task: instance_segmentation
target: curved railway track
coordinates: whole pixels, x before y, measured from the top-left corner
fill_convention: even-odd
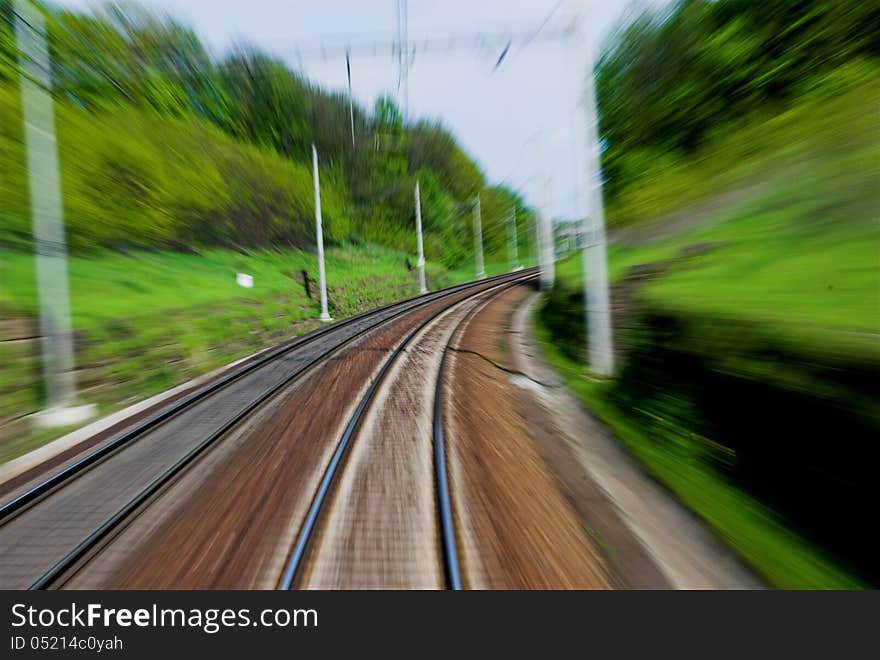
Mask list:
[[[369,332],[434,303],[453,299],[446,309],[455,304],[457,293],[464,299],[507,282],[522,279],[523,272],[454,287],[380,308],[303,336],[258,357],[145,420],[34,485],[0,507],[0,552],[5,560],[0,585],[15,588],[45,588],[53,586],[96,547],[233,428],[293,382]],[[37,520],[33,525],[23,524],[29,517]]]
[[[461,328],[482,306],[471,309],[456,325],[444,346],[435,386],[432,424],[434,460],[438,513],[447,587],[452,590],[461,590],[463,585],[458,554],[447,462],[447,455],[444,416],[444,399],[443,395],[448,353],[451,345]]]
[[[345,466],[347,458],[379,390],[386,385],[386,380],[392,368],[419,335],[455,306],[473,303],[477,295],[433,312],[413,327],[388,356],[360,400],[341,435],[313,498],[304,523],[297,537],[279,584],[279,589],[286,590],[302,585],[304,571],[315,546],[321,519],[327,516],[335,487]],[[484,300],[479,300],[454,324],[453,329],[443,346],[443,352],[433,393],[432,412],[432,429],[435,490],[437,494],[437,524],[439,531],[445,587],[456,590],[462,587],[451,508],[444,442],[442,392],[443,388],[445,356],[451,341],[466,320],[493,298],[509,288],[531,278],[535,275],[526,271],[480,292]]]

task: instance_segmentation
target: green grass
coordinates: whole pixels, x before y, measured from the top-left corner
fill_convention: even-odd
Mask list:
[[[103,251],[90,256],[72,256],[68,263],[79,387],[83,400],[100,404],[102,414],[169,388],[271,344],[317,327],[319,308],[317,286],[313,286],[313,300],[305,295],[300,271],[306,268],[311,278],[318,278],[315,254],[298,250],[239,252],[215,249],[198,254],[138,251],[125,254]],[[407,254],[370,244],[328,248],[326,262],[330,312],[337,320],[418,293],[416,272],[406,269]],[[42,404],[41,372],[36,342],[0,342],[0,420],[38,411]],[[3,319],[25,319],[32,323],[37,309],[33,255],[16,252],[0,252],[0,307]],[[37,433],[20,424],[5,433],[0,425],[0,463],[46,442],[63,431]],[[438,263],[427,263],[428,288],[436,289],[473,279],[472,269],[446,271]],[[238,271],[254,276],[254,288],[241,288],[234,280]],[[505,271],[504,263],[489,262],[486,269],[490,275]]]
[[[563,377],[568,386],[611,430],[646,468],[650,474],[671,491],[687,506],[697,514],[769,584],[778,588],[835,589],[862,588],[866,587],[809,542],[791,531],[785,522],[769,509],[706,467],[700,458],[692,455],[687,442],[681,442],[679,451],[670,451],[670,442],[659,443],[646,435],[633,416],[633,411],[622,411],[608,401],[604,395],[607,384],[589,378],[583,366],[567,358],[557,349],[548,333],[540,324],[536,324],[538,341],[547,360]],[[679,429],[670,429],[670,433],[687,433]]]
[[[171,310],[199,308],[204,305],[247,308],[249,304],[288,298],[290,306],[317,307],[317,302],[308,301],[303,289],[301,270],[306,269],[312,278],[317,278],[317,263],[315,254],[299,250],[255,251],[248,254],[213,248],[196,255],[165,251],[136,251],[126,254],[103,251],[93,256],[71,256],[68,265],[74,328],[78,330],[93,328],[112,321],[147,319]],[[411,294],[416,293],[405,265],[407,255],[375,245],[368,244],[360,247],[348,246],[326,250],[326,270],[330,289],[337,288],[342,298],[330,302],[343,308],[362,284],[376,278],[388,278]],[[13,315],[32,316],[37,313],[35,258],[31,254],[0,252],[0,303]],[[473,279],[472,269],[447,271],[438,264],[428,262],[427,267],[429,285],[435,288]],[[246,290],[235,282],[236,272],[254,276],[254,287]],[[487,273],[492,275],[504,272],[507,266],[502,263],[487,263]],[[304,308],[298,317],[305,318],[311,314]]]
[[[668,311],[727,317],[751,322],[806,352],[880,360],[880,188],[880,87],[880,73],[867,84],[861,82],[833,99],[820,94],[792,110],[720,138],[693,159],[651,174],[616,207],[638,215],[653,207],[656,220],[615,232],[608,254],[611,281],[620,281],[632,265],[677,257],[688,245],[710,242],[715,246],[650,282],[640,293],[648,304]],[[559,263],[558,274],[562,282],[577,288],[581,279],[580,257],[572,256]],[[681,176],[699,176],[700,186],[686,186],[687,196],[676,182]],[[732,194],[727,186],[749,183]],[[700,192],[699,205],[688,206]]]
[[[215,249],[197,255],[168,252],[133,252],[129,256],[105,251],[93,256],[72,256],[69,261],[69,273],[73,322],[75,329],[86,329],[114,320],[147,317],[170,310],[208,305],[237,306],[289,296],[293,304],[307,305],[300,271],[305,268],[313,278],[318,273],[314,254],[298,250],[258,251],[248,254]],[[353,283],[377,276],[405,274],[404,255],[371,246],[362,250],[348,248],[327,250],[327,269],[330,286],[336,281]],[[31,254],[5,253],[0,256],[0,280],[3,284],[0,300],[21,315],[34,315],[37,311],[34,259]],[[234,279],[238,272],[252,274],[255,284],[253,289],[241,288]]]
[[[778,107],[770,105],[743,116],[739,123],[723,126],[710,135],[704,148],[686,157],[669,153],[646,172],[631,186],[608,203],[606,211],[609,226],[618,228],[643,225],[688,211],[723,190],[732,190],[776,187],[780,182],[809,183],[798,179],[804,174],[805,153],[840,171],[829,159],[840,161],[851,158],[876,176],[880,164],[876,159],[876,138],[880,123],[876,109],[880,100],[880,68],[872,61],[855,61],[828,74],[803,91],[798,103],[780,112]],[[822,163],[815,161],[808,164],[808,170],[822,175]],[[847,167],[844,175],[859,176],[859,168]]]
[[[876,406],[851,392],[843,393],[810,373],[809,365],[827,365],[832,372],[849,364],[880,364],[880,166],[880,71],[867,78],[861,68],[855,78],[814,91],[796,107],[770,118],[749,117],[735,130],[727,130],[691,159],[663,164],[610,206],[609,277],[619,285],[634,265],[666,262],[654,277],[639,281],[628,306],[682,319],[704,319],[688,349],[737,374],[834,399],[843,407],[876,413]],[[726,479],[705,454],[714,443],[684,428],[698,411],[654,411],[649,401],[640,409],[620,409],[611,395],[615,382],[603,383],[588,378],[583,366],[562,352],[566,337],[551,337],[546,327],[539,326],[539,338],[549,361],[560,371],[573,391],[610,427],[646,468],[703,519],[769,583],[776,587],[841,588],[863,586],[848,571],[790,528],[787,522]],[[578,253],[559,261],[556,279],[562,287],[575,291],[582,286],[582,260]],[[783,349],[792,359],[765,364],[754,353],[756,338],[738,334],[744,326],[756,329],[765,345]]]
[[[837,73],[792,109],[765,120],[747,119],[751,122],[723,134],[693,158],[650,173],[615,205],[619,215],[642,218],[642,224],[627,229],[609,255],[612,279],[621,278],[629,265],[675,256],[685,245],[712,240],[718,247],[652,282],[643,293],[651,304],[665,309],[750,320],[806,350],[880,359],[880,155],[880,70],[858,66]],[[580,278],[579,264],[565,264],[559,269],[563,277]]]
[[[805,225],[809,219],[812,192],[790,189],[773,198],[765,198],[746,204],[709,226],[682,232],[646,245],[612,246],[609,251],[609,274],[612,282],[619,282],[633,265],[675,258],[690,244],[713,242],[717,246],[649,282],[640,292],[647,304],[671,312],[706,315],[751,322],[803,352],[864,358],[880,362],[880,227],[869,218],[845,218],[840,211],[824,210],[824,226],[813,229]],[[563,284],[574,289],[582,284],[582,263],[579,255],[571,255],[560,262],[556,273]]]
[[[612,283],[620,281],[624,277],[631,266],[653,262],[674,257],[687,241],[680,239],[644,246],[623,246],[612,244],[608,246],[608,261],[609,277]],[[556,277],[566,284],[572,287],[581,286],[583,278],[583,261],[580,253],[576,252],[568,255],[558,261],[556,265]]]
[[[783,210],[741,214],[716,230],[705,232],[701,238],[726,241],[720,248],[700,258],[687,268],[666,275],[647,287],[646,294],[656,306],[723,317],[733,317],[755,322],[789,342],[821,354],[831,352],[868,357],[874,360],[880,359],[880,302],[877,295],[880,290],[880,243],[876,227],[844,227],[819,235],[803,235],[794,225],[799,221],[797,206],[793,204]],[[766,228],[772,225],[778,229],[772,232]]]

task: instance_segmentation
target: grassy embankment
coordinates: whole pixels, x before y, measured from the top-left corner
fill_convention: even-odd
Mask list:
[[[612,280],[619,286],[635,264],[665,263],[648,279],[627,281],[629,313],[653,312],[681,321],[683,328],[694,328],[687,351],[717,370],[788,391],[827,398],[841,409],[861,408],[859,414],[877,423],[876,402],[854,399],[812,376],[810,367],[818,363],[845,373],[848,365],[880,366],[880,187],[879,77],[854,68],[827,81],[797,107],[765,121],[751,116],[749,122],[720,134],[692,159],[657,168],[608,209],[614,242],[608,253]],[[582,366],[581,336],[564,330],[566,319],[581,319],[581,311],[555,309],[550,313],[563,322],[548,330],[546,309],[539,332],[546,354],[577,394],[594,410],[655,476],[700,516],[772,586],[794,588],[835,588],[861,585],[851,568],[805,539],[791,524],[717,469],[717,460],[736,461],[736,452],[696,433],[687,423],[701,415],[670,399],[620,404],[620,381],[600,382],[588,377]],[[581,285],[581,257],[573,255],[558,264],[558,291],[577,292]],[[782,351],[783,359],[755,353],[755,336],[742,328],[757,329],[759,345]],[[619,342],[640,341],[624,330]],[[755,417],[755,427],[766,422]]]
[[[317,301],[306,298],[300,271],[305,268],[315,278],[313,181],[310,165],[284,158],[269,148],[243,143],[192,115],[173,118],[124,106],[91,113],[61,99],[55,106],[66,236],[71,253],[69,268],[80,397],[107,412],[196,376],[283,339],[316,327]],[[0,86],[0,372],[0,462],[8,460],[69,429],[36,433],[22,417],[40,408],[43,397],[36,334],[37,301],[19,86],[4,84]],[[339,166],[322,159],[321,188],[331,314],[339,319],[417,293],[417,277],[405,265],[414,255],[358,240],[368,234],[387,246],[394,236],[360,228]],[[426,232],[429,287],[436,288],[473,278],[470,269],[448,270],[438,262],[450,255],[431,250],[438,236]],[[255,288],[247,290],[234,283],[237,271],[254,275]],[[490,275],[504,268],[487,253]],[[409,233],[414,254],[415,231]]]
[[[76,349],[77,377],[83,401],[97,402],[103,414],[207,372],[254,351],[317,327],[318,303],[314,281],[311,301],[305,294],[300,270],[306,269],[313,279],[317,273],[315,254],[299,250],[239,252],[215,249],[196,255],[167,252],[134,251],[126,255],[108,252],[70,257],[69,270]],[[331,315],[338,319],[417,293],[416,273],[406,268],[407,254],[368,244],[330,248],[327,252],[328,293]],[[40,409],[42,397],[37,341],[1,341],[0,346],[0,407],[5,420]],[[4,339],[35,335],[37,302],[33,256],[18,252],[0,253],[0,304],[5,322]],[[11,459],[70,429],[36,432],[26,424],[9,424],[0,438],[0,462]],[[448,271],[431,262],[426,269],[429,286],[435,289],[474,278],[469,270]],[[235,283],[238,271],[254,276],[254,287],[246,290]],[[504,271],[502,263],[488,263],[490,275]]]

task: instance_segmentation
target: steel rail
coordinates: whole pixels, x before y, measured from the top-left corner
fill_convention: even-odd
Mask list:
[[[161,424],[232,383],[296,349],[371,316],[380,314],[398,306],[404,307],[401,313],[475,285],[481,282],[469,282],[419,296],[413,297],[364,312],[321,329],[300,336],[212,382],[124,432],[108,443],[96,449],[0,506],[0,525],[4,525],[27,506],[82,473],[122,447],[126,446]],[[395,315],[382,320],[368,329],[397,316]],[[504,274],[487,280],[501,279],[509,274]]]
[[[492,298],[482,304],[475,306],[457,323],[445,345],[441,359],[436,380],[433,413],[434,464],[438,512],[441,535],[441,543],[444,550],[444,564],[447,587],[452,590],[463,590],[458,553],[446,456],[445,427],[443,419],[443,387],[446,364],[451,345],[462,326],[485,306]],[[529,274],[517,283],[533,278],[535,274]]]
[[[316,524],[321,515],[352,440],[359,428],[369,406],[393,364],[417,334],[453,306],[466,301],[460,300],[433,313],[410,330],[406,336],[390,354],[364,394],[350,419],[324,472],[279,584],[279,590],[290,590],[298,578],[300,571],[312,542]],[[532,273],[524,274],[520,272],[505,281],[478,291],[474,295],[492,292],[493,296],[501,292],[496,289],[504,290],[536,275]]]
[[[319,363],[373,330],[415,310],[470,288],[479,287],[487,282],[484,280],[446,289],[442,295],[415,299],[414,304],[359,331],[328,349],[266,390],[154,479],[122,507],[29,586],[29,590],[46,589],[67,572],[96,545],[213,444],[265,402]],[[504,281],[516,276],[505,274],[492,279]]]

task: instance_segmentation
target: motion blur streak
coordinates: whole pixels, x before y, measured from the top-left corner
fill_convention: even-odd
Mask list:
[[[579,391],[642,460],[767,579],[777,586],[846,586],[878,579],[877,546],[865,524],[878,501],[876,478],[880,349],[880,187],[879,4],[875,2],[728,2],[678,2],[635,15],[608,38],[597,70],[608,222],[610,226],[612,292],[620,366],[614,383],[578,385]],[[540,316],[574,383],[583,355],[581,264],[566,258],[558,268],[558,285],[544,303]],[[571,226],[560,232],[567,245],[581,239]]]
[[[574,100],[541,95],[542,84],[591,67],[574,21],[581,2],[553,0],[525,10],[488,0],[462,15],[462,3],[328,1],[328,8],[253,0],[247,12],[295,26],[324,11],[327,33],[292,34],[275,53],[249,23],[241,29],[254,44],[209,48],[204,3],[178,2],[193,24],[162,14],[163,0],[104,5],[84,11],[76,1],[0,0],[0,489],[4,502],[146,414],[132,404],[169,405],[182,391],[171,389],[319,326],[312,144],[318,155],[329,315],[336,319],[480,277],[546,261],[527,351],[556,370],[558,381],[523,372],[514,354],[511,318],[529,298],[521,288],[473,322],[446,382],[448,449],[456,462],[450,484],[465,586],[690,586],[657,562],[648,581],[625,568],[652,562],[643,530],[672,531],[681,516],[710,532],[702,559],[737,577],[696,585],[851,588],[880,585],[879,546],[870,530],[877,510],[880,407],[880,0],[655,0],[636,10],[624,2],[589,3],[580,18],[591,31],[611,9],[618,18],[593,53],[613,339],[613,371],[591,370],[585,321],[605,313],[585,305],[583,289],[601,279],[591,218],[561,215],[573,164],[556,156],[590,128],[575,111],[566,122],[553,112]],[[497,153],[521,152],[503,179],[492,168],[499,155],[474,146],[460,116],[496,123],[502,118],[465,92],[457,69],[445,80],[461,113],[417,113],[420,74],[454,51],[489,96],[510,89],[506,112],[520,123]],[[338,585],[348,549],[333,538],[368,538],[374,551],[354,555],[369,584],[390,584],[403,565],[370,572],[388,558],[388,520],[366,516],[354,527],[338,512],[332,530],[320,530],[320,583]],[[666,489],[653,512],[636,521],[598,485],[610,476],[581,457],[605,428],[629,452],[608,458],[611,471],[634,460]],[[227,548],[263,542],[268,560],[261,566],[226,563],[195,586],[252,574],[271,586],[286,541],[225,536],[204,521],[229,519],[218,498],[207,501],[201,536],[175,526],[195,559],[214,543]],[[403,395],[372,436],[352,450],[358,461],[334,487],[356,489],[377,455],[368,448],[424,441],[411,401]],[[570,438],[552,410],[543,424],[535,410],[567,389],[601,422]],[[45,410],[71,403],[96,404],[102,415],[126,412],[89,428],[48,426]],[[338,501],[395,500],[375,508],[405,521],[401,478],[377,494],[346,489]],[[301,58],[339,64],[340,90],[306,76]],[[435,543],[430,484],[420,482],[419,516],[425,548]],[[205,479],[235,473],[216,452],[193,472]],[[378,69],[388,74],[368,103],[355,94]],[[434,364],[438,335],[405,363]],[[312,409],[288,392],[281,408],[311,418]],[[287,428],[267,406],[258,418],[282,437]],[[315,388],[314,402],[339,407],[332,388]],[[362,34],[377,16],[387,16],[387,34]],[[107,550],[127,562],[139,538]],[[227,482],[194,485],[191,492],[229,492]],[[372,378],[366,366],[344,385],[355,390]],[[242,501],[262,503],[259,473]],[[421,444],[410,463],[430,475]],[[49,545],[59,540],[59,533],[15,542]],[[331,439],[339,420],[326,417],[319,431]],[[418,391],[412,374],[403,374],[401,392]],[[394,347],[363,342],[364,355]],[[575,479],[549,469],[569,462]],[[218,4],[213,20],[236,20]],[[545,181],[548,200],[532,198]],[[241,465],[254,463],[241,447]]]

